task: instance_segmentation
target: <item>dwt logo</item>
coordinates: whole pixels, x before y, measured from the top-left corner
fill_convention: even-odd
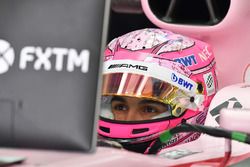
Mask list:
[[[193,84],[189,83],[190,82],[183,80],[185,79],[179,78],[173,73],[172,74],[171,78],[173,82],[177,82],[179,85],[188,89],[191,90],[193,86]]]
[[[195,64],[197,64],[197,62],[194,55],[190,55],[190,56],[183,57],[176,59],[174,59],[174,61],[182,64],[185,66],[191,66]]]
[[[79,67],[83,73],[87,73],[89,68],[89,61],[90,51],[85,49],[78,53],[76,49],[72,48],[59,48],[55,47],[53,48],[49,47],[45,48],[30,46],[26,46],[21,49],[19,59],[19,69],[25,70],[28,66],[32,66],[35,70],[43,70],[50,71],[52,70],[61,71],[65,68],[66,70],[70,72],[74,71],[76,67]],[[14,52],[13,48],[11,48],[9,43],[7,41],[1,40],[0,39],[0,73],[3,73],[8,71],[9,67],[13,64],[14,60]]]
[[[222,108],[239,108],[239,109],[243,108],[243,107],[239,101],[234,97],[233,97],[219,105],[210,111],[210,114],[214,117],[215,117],[216,122],[219,124],[219,117],[220,119],[219,115],[220,117],[219,113]]]
[[[0,74],[4,73],[8,71],[10,67],[11,66],[13,65],[15,56],[14,51],[10,44],[7,41],[3,40],[0,39]]]

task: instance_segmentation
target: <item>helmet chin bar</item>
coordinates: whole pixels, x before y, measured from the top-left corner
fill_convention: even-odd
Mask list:
[[[103,136],[105,136],[109,138],[124,139],[130,139],[137,138],[145,136],[148,136],[152,134],[155,134],[164,130],[168,129],[169,123],[169,118],[149,120],[145,121],[122,121],[112,120],[101,117],[99,121],[99,126],[98,133]]]
[[[187,119],[187,120],[198,114],[199,113],[189,110],[188,111],[184,113],[181,117],[175,117],[171,116],[163,118],[156,119],[143,121],[121,121],[113,120],[101,117],[100,116],[98,133],[103,136],[114,139],[118,139],[121,141],[128,141],[132,140],[134,141],[141,140],[138,138],[142,137],[146,138],[153,134],[159,134],[159,133],[175,126],[179,125],[183,119]]]

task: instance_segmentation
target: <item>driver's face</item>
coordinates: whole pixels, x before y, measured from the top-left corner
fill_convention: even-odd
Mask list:
[[[132,121],[147,120],[151,119],[155,116],[167,111],[167,108],[165,104],[151,100],[146,99],[142,99],[130,97],[121,97],[117,96],[112,99],[111,107],[112,105],[112,112],[114,115],[114,119],[117,120],[128,121]]]

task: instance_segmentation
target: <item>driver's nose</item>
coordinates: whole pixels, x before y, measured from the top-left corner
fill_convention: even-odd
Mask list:
[[[127,112],[125,118],[126,121],[135,121],[142,120],[142,118],[139,113],[138,109],[134,108],[130,108]]]

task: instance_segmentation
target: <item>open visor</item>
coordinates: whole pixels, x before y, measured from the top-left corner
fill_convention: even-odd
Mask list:
[[[103,97],[121,96],[141,98],[159,102],[166,104],[166,112],[170,112],[170,114],[177,117],[181,115],[186,109],[196,110],[199,106],[202,101],[201,96],[191,95],[188,93],[169,83],[156,78],[139,74],[129,73],[112,73],[108,74],[103,74],[103,82],[102,93]],[[170,115],[168,114],[161,114],[163,116]],[[159,118],[158,116],[154,116],[154,118]]]

